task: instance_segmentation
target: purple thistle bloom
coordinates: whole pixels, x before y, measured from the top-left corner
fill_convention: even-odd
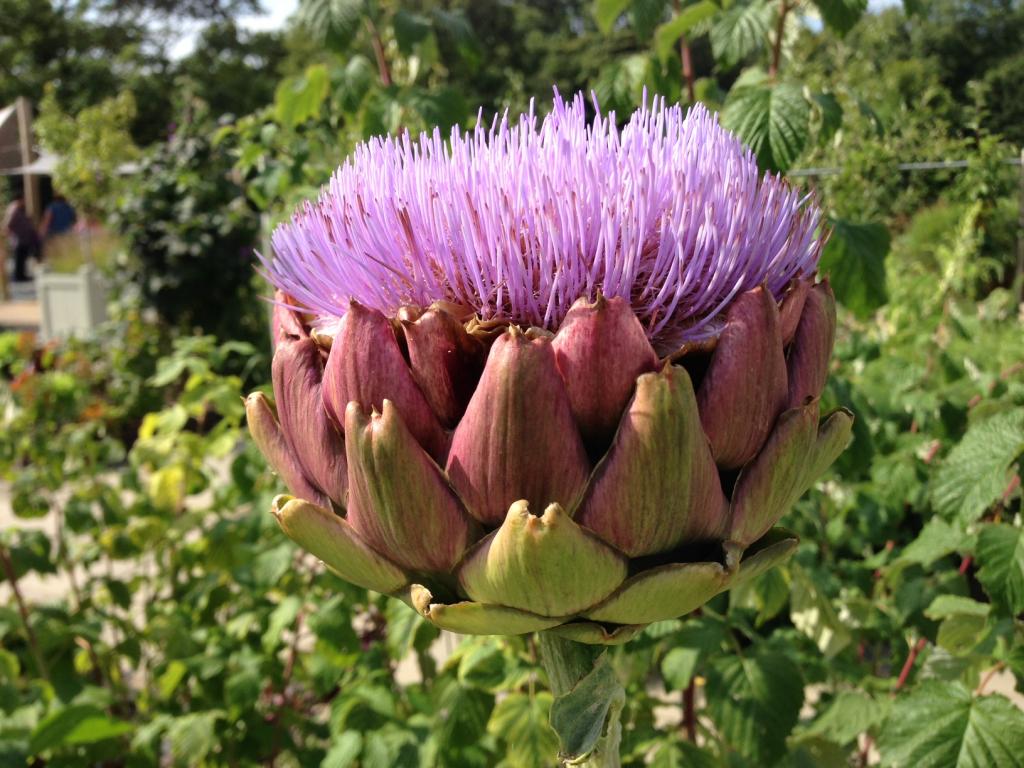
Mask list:
[[[657,99],[637,110],[621,131],[610,114],[587,123],[582,96],[567,104],[556,95],[552,114],[540,121],[532,111],[511,125],[506,116],[469,133],[376,139],[358,148],[316,202],[308,204],[273,235],[276,257],[263,265],[275,287],[272,378],[275,404],[256,392],[245,403],[252,437],[294,496],[278,496],[272,509],[283,531],[351,583],[403,599],[439,628],[469,634],[519,634],[543,630],[577,643],[622,643],[650,622],[677,618],[794,553],[796,537],[773,527],[849,442],[853,416],[843,409],[819,419],[836,329],[835,300],[827,281],[814,279],[821,246],[820,211],[778,177],[760,174],[753,156],[701,106],[686,113]]]
[[[582,94],[567,104],[556,91],[552,112],[540,121],[532,109],[513,124],[506,114],[465,134],[456,127],[447,143],[439,133],[371,139],[338,169],[316,203],[307,203],[273,233],[274,260],[264,260],[268,280],[331,325],[346,312],[351,299],[392,316],[404,304],[426,306],[439,299],[469,306],[482,317],[556,329],[576,299],[602,294],[627,299],[659,353],[714,334],[729,303],[740,294],[763,283],[778,299],[792,279],[814,273],[823,243],[819,209],[777,175],[760,174],[754,156],[700,104],[687,111],[658,98],[636,110],[621,131],[612,112],[587,122]]]

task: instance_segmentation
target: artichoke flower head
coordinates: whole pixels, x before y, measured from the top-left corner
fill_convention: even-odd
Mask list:
[[[513,634],[546,630],[583,643],[623,643],[650,622],[678,617],[792,554],[797,538],[774,524],[832,462],[850,439],[849,412],[818,414],[835,332],[835,304],[827,282],[814,281],[823,241],[818,207],[778,177],[760,173],[753,155],[700,105],[687,112],[656,99],[638,109],[621,129],[612,113],[587,119],[585,99],[556,96],[548,116],[500,117],[471,131],[374,139],[356,149],[315,202],[308,202],[277,230],[262,270],[275,288],[273,380],[274,404],[257,392],[246,401],[251,435],[292,494],[277,497],[273,512],[285,533],[355,585],[401,597],[439,627],[460,633]]]

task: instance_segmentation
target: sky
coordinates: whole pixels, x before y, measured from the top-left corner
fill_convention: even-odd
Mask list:
[[[241,27],[255,31],[279,29],[284,27],[286,20],[295,10],[298,4],[298,0],[262,0],[262,5],[265,11],[263,14],[241,16],[236,20]],[[197,24],[188,26],[171,50],[171,57],[180,58],[190,53],[195,44],[201,25]]]
[[[262,5],[265,10],[264,14],[243,16],[238,18],[238,22],[242,27],[252,30],[269,30],[282,28],[288,18],[295,10],[298,4],[298,0],[263,0]],[[172,57],[180,58],[188,54],[194,46],[200,27],[196,25],[186,30],[171,50]],[[870,10],[877,11],[898,4],[901,0],[868,0]]]

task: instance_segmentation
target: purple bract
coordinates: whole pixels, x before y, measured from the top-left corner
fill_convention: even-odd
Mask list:
[[[823,243],[819,208],[778,176],[760,173],[754,156],[700,104],[685,112],[657,97],[636,110],[621,130],[612,112],[588,121],[582,94],[566,102],[556,93],[551,113],[540,121],[532,109],[514,123],[505,115],[466,134],[455,127],[447,143],[439,133],[373,139],[360,146],[332,178],[316,203],[307,203],[272,235],[275,258],[263,260],[268,280],[329,326],[346,313],[351,299],[391,316],[403,305],[427,306],[438,299],[468,306],[485,319],[498,318],[556,330],[575,300],[598,294],[627,299],[656,349],[662,353],[718,332],[725,308],[740,294],[763,283],[779,299],[792,279],[814,273]]]

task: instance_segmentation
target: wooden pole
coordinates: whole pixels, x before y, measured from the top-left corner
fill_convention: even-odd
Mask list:
[[[30,102],[24,97],[18,97],[15,102],[18,127],[21,160],[22,166],[28,166],[33,162],[32,137],[32,110]],[[41,215],[38,176],[26,173],[23,177],[23,189],[26,211],[34,223],[38,224]]]

